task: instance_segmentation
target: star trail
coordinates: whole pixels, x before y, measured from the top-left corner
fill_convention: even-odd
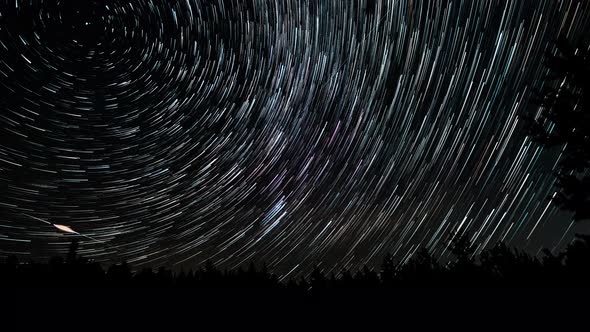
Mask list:
[[[545,74],[543,55],[560,33],[575,39],[590,28],[590,2],[579,0],[462,1],[364,0],[275,1],[261,0],[141,0],[117,1],[1,0],[0,15],[0,253],[47,256],[67,250],[69,240],[81,234],[80,253],[100,261],[126,260],[135,265],[198,266],[208,259],[229,269],[256,259],[285,276],[296,276],[318,263],[329,271],[373,262],[389,252],[402,262],[423,246],[444,260],[449,239],[469,233],[479,252],[501,240],[533,251],[559,246],[571,236],[572,219],[560,217],[550,199],[554,194],[552,171],[559,157],[559,150],[547,153],[523,134],[523,115],[531,110],[530,96]]]

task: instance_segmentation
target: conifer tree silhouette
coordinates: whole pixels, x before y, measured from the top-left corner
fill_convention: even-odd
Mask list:
[[[583,46],[573,47],[565,37],[560,37],[556,42],[556,54],[548,53],[546,57],[545,65],[549,73],[544,80],[544,87],[535,93],[534,104],[537,108],[529,118],[528,134],[537,142],[548,148],[557,147],[562,148],[562,155],[555,173],[557,194],[554,200],[562,210],[573,212],[574,220],[583,220],[590,219],[590,176],[587,172],[590,165],[590,51],[587,45]]]

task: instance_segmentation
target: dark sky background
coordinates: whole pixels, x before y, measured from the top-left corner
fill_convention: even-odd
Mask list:
[[[525,114],[535,114],[530,97],[545,73],[542,55],[560,33],[577,42],[590,27],[590,2],[581,0],[457,1],[395,1],[145,0],[118,1],[0,0],[0,255],[16,254],[39,259],[64,252],[71,238],[80,238],[80,253],[103,262],[125,259],[134,265],[197,266],[207,259],[229,268],[254,260],[285,276],[295,276],[318,264],[327,270],[377,263],[388,251],[403,263],[421,246],[445,260],[447,241],[456,236],[468,233],[480,252],[501,240],[535,254],[544,246],[557,251],[577,232],[587,232],[589,224],[573,224],[569,215],[558,212],[549,199],[554,193],[552,171],[560,151],[544,151],[523,134]],[[60,231],[54,225],[69,225],[78,235]]]

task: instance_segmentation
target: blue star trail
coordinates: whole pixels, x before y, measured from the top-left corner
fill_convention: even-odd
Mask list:
[[[45,256],[66,251],[70,238],[80,235],[80,253],[102,262],[125,260],[134,265],[198,266],[208,259],[229,269],[256,260],[285,275],[296,276],[318,263],[328,271],[371,263],[390,252],[402,263],[422,246],[444,260],[449,239],[467,233],[480,251],[502,241],[533,251],[560,246],[572,236],[571,218],[560,216],[550,199],[554,194],[552,173],[560,151],[546,152],[523,134],[523,115],[531,110],[532,91],[542,85],[544,53],[560,34],[575,39],[590,28],[590,2],[569,0],[471,1],[355,0],[351,1],[183,0],[77,1],[1,0],[0,15],[0,253]],[[73,234],[62,233],[54,225],[71,230]]]

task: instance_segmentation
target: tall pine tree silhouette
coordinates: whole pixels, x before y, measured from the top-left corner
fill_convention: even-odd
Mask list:
[[[575,220],[585,220],[590,219],[590,178],[588,174],[590,154],[590,51],[587,46],[573,47],[565,38],[561,37],[556,41],[556,53],[547,53],[545,64],[549,73],[545,78],[544,88],[536,94],[535,102],[536,106],[534,118],[530,120],[529,133],[535,141],[547,147],[559,147],[564,150],[556,171],[557,180],[556,184],[558,192],[555,201],[561,209],[573,212]]]

